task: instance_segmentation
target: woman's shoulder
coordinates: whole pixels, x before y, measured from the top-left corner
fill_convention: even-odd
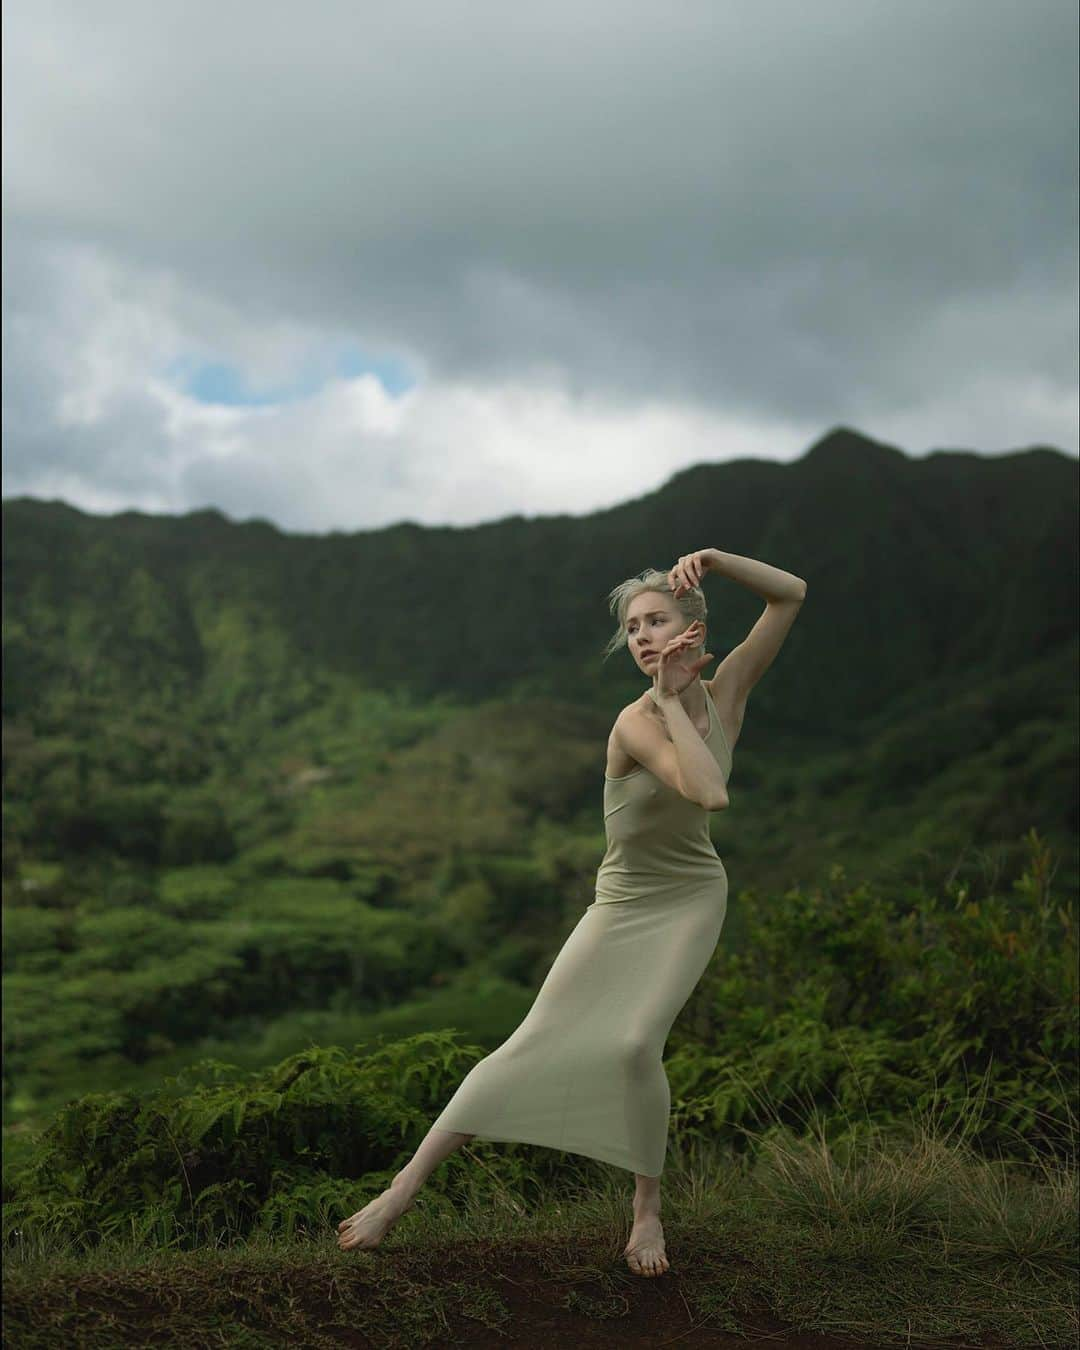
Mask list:
[[[627,777],[641,767],[623,746],[620,735],[620,728],[625,727],[628,719],[635,718],[647,718],[653,715],[662,720],[662,716],[647,691],[642,696],[621,708],[614,720],[608,740],[606,776],[610,778],[618,778]],[[666,735],[666,723],[664,729]]]
[[[662,714],[647,691],[623,707],[616,716],[615,721],[616,726],[630,717],[641,716],[662,718]]]
[[[609,743],[618,743],[620,729],[626,725],[628,720],[637,718],[658,719],[666,727],[662,714],[646,691],[641,696],[620,708],[613,721],[609,735]]]

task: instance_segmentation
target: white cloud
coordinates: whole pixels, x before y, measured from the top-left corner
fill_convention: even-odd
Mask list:
[[[222,347],[232,360],[253,352],[264,379],[288,375],[285,354],[300,351],[300,335],[282,332],[276,342],[247,340],[239,317],[152,274],[130,272],[82,248],[53,257],[57,274],[48,290],[62,314],[38,328],[39,351],[33,350],[34,329],[24,324],[17,334],[24,361],[50,363],[56,379],[52,438],[40,426],[37,453],[29,465],[14,464],[5,486],[9,493],[57,494],[88,509],[186,510],[213,503],[238,518],[261,514],[292,530],[369,528],[402,519],[469,524],[519,511],[586,513],[658,484],[688,461],[750,455],[793,457],[816,430],[813,426],[743,421],[703,407],[644,397],[632,403],[568,389],[557,368],[527,380],[429,381],[395,398],[372,374],[330,381],[313,397],[275,407],[231,407],[200,402],[159,374],[171,350],[209,344],[211,319]],[[6,410],[17,437],[34,410],[16,402]],[[61,354],[50,345],[61,326],[71,341]]]
[[[917,453],[943,443],[999,450],[1039,442],[1077,451],[1075,177],[1076,12],[1053,1],[958,0],[873,6],[859,0],[645,3],[461,4],[448,24],[442,6],[404,1],[390,10],[327,0],[308,12],[279,0],[155,0],[154,4],[26,0],[7,6],[4,50],[4,492],[46,495],[59,482],[68,501],[178,510],[213,503],[235,515],[266,514],[289,528],[358,528],[402,518],[463,523],[510,512],[584,511],[642,493],[688,462],[747,454],[791,459],[828,427],[843,422]],[[186,397],[166,375],[183,358],[231,363],[257,387],[287,385],[314,350],[342,343],[404,361],[419,384],[398,400],[369,377],[332,381],[311,398],[277,408],[213,408]]]

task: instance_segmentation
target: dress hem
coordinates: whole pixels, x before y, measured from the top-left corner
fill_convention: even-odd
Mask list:
[[[575,1148],[568,1144],[554,1144],[547,1140],[526,1138],[522,1136],[513,1136],[470,1129],[466,1126],[457,1126],[451,1127],[437,1124],[432,1127],[459,1133],[472,1134],[475,1138],[493,1142],[526,1144],[591,1158],[623,1169],[639,1175],[654,1177],[662,1176],[662,1172],[654,1174],[644,1170],[638,1163],[628,1161],[625,1154],[616,1155],[614,1151],[604,1153],[583,1147]]]

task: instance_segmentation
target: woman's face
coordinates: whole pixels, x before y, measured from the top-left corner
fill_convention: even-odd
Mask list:
[[[667,643],[687,629],[689,623],[671,596],[660,592],[646,592],[634,598],[627,609],[626,624],[628,645],[641,669],[651,676],[657,670],[657,656]]]

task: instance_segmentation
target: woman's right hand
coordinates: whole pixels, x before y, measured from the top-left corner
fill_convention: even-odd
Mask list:
[[[693,661],[685,654],[701,642],[705,627],[698,621],[693,621],[683,633],[670,640],[658,655],[656,677],[656,693],[658,699],[678,697],[699,674],[706,664],[714,659],[713,653],[706,653]]]

